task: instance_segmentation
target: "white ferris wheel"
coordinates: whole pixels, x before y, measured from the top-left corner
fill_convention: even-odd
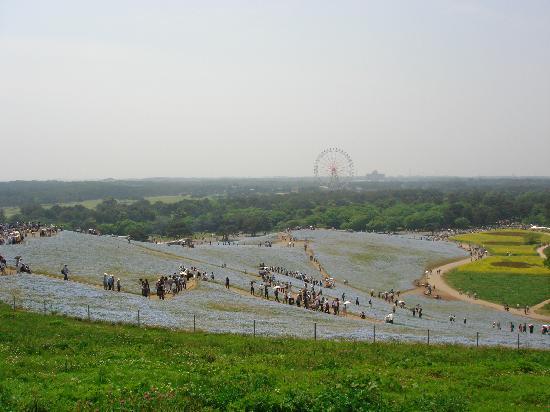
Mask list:
[[[328,148],[321,152],[317,157],[314,164],[314,173],[320,184],[334,190],[342,188],[354,177],[354,165],[351,156],[340,148]]]

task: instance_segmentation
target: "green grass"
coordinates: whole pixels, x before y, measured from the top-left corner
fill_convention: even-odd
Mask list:
[[[191,198],[191,196],[187,195],[167,195],[163,196],[156,196],[146,197],[145,199],[153,203],[159,202],[169,204],[180,202],[180,201]]]
[[[18,207],[4,207],[2,208],[6,217],[6,218],[10,218],[10,217],[15,215],[20,212]]]
[[[543,265],[544,260],[535,252],[539,243],[550,243],[550,234],[523,230],[500,230],[488,232],[466,234],[454,237],[452,240],[484,246],[492,256],[471,263],[457,268],[446,275],[447,282],[456,289],[478,293],[478,298],[501,304],[507,303],[512,306],[519,304],[532,306],[550,298],[550,270]],[[536,240],[538,244],[528,244],[532,239]]]
[[[485,244],[485,246],[488,250],[490,254],[494,255],[509,256],[538,256],[535,245],[508,245],[504,244],[496,245],[491,245]]]
[[[62,411],[67,410],[142,410],[146,411],[205,410],[349,411],[353,410],[444,411],[484,410],[488,411],[543,410],[548,406],[547,390],[550,385],[550,352],[496,348],[469,348],[458,346],[433,346],[387,343],[370,344],[366,343],[257,338],[230,335],[196,334],[81,321],[11,310],[3,303],[0,307],[0,410]]]
[[[477,271],[467,271],[459,268],[452,271],[446,275],[446,280],[453,288],[467,292],[476,292],[479,299],[485,300],[501,304],[507,304],[514,307],[518,304],[522,306],[528,305],[533,306],[549,298],[550,294],[550,276],[531,274],[505,273],[481,273]]]
[[[550,277],[550,270],[544,266],[544,261],[542,258],[534,256],[489,256],[489,257],[464,265],[456,269],[457,271],[474,272],[484,275],[490,273],[496,274],[503,273],[512,273],[522,275],[537,275]]]
[[[528,237],[532,236],[538,238],[538,243],[550,243],[550,234],[537,232],[526,230],[497,230],[499,231],[482,232],[459,235],[451,239],[465,243],[480,245],[484,247],[493,255],[501,255],[505,256],[509,254],[519,256],[530,255],[537,256],[536,248],[538,247],[538,244],[527,244]]]

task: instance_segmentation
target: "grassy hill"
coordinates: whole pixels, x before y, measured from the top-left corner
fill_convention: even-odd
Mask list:
[[[446,275],[447,282],[456,289],[472,292],[476,292],[480,299],[513,306],[532,306],[550,298],[550,270],[544,266],[543,261],[535,249],[541,244],[550,243],[550,234],[523,230],[500,230],[494,231],[468,234],[457,236],[452,240],[484,246],[492,256],[471,263],[457,268]]]
[[[548,406],[547,390],[550,385],[550,351],[521,351],[499,348],[469,348],[458,346],[433,346],[383,343],[373,344],[365,343],[257,338],[228,335],[197,334],[88,322],[54,316],[47,316],[20,311],[13,312],[7,305],[0,304],[0,410],[243,410],[309,410],[313,411],[338,410],[460,411],[465,410],[545,410]]]

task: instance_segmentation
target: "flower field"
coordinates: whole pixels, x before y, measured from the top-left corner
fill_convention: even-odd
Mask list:
[[[137,323],[139,310],[140,324],[187,330],[193,329],[193,315],[197,330],[251,334],[256,320],[256,335],[313,337],[314,324],[317,324],[317,337],[321,339],[346,339],[371,340],[376,326],[376,340],[426,341],[428,328],[431,342],[475,344],[476,332],[480,333],[480,345],[515,345],[517,336],[508,331],[509,322],[530,322],[521,317],[455,301],[439,301],[412,294],[404,297],[409,307],[420,303],[424,309],[424,316],[421,320],[403,308],[397,311],[394,325],[380,322],[392,307],[376,297],[370,309],[366,289],[382,290],[392,287],[410,288],[412,279],[418,278],[429,263],[462,256],[462,252],[452,243],[430,242],[398,236],[371,235],[329,231],[295,232],[300,239],[307,237],[319,260],[337,280],[335,289],[323,289],[325,296],[340,298],[343,292],[351,302],[358,296],[361,305],[349,305],[352,316],[364,310],[368,319],[362,320],[355,316],[337,317],[250,296],[247,292],[251,280],[258,280],[256,266],[261,262],[313,274],[315,270],[301,247],[289,248],[281,245],[265,248],[246,240],[239,246],[205,245],[190,249],[174,246],[135,243],[129,244],[123,239],[64,232],[52,238],[32,239],[20,246],[0,246],[0,254],[9,258],[20,254],[35,272],[48,275],[13,275],[0,277],[0,300],[11,304],[15,296],[16,305],[35,311],[53,312],[87,319],[89,305],[91,320]],[[164,301],[146,299],[139,295],[139,277],[148,277],[151,281],[161,274],[171,275],[182,264],[215,273],[215,281],[201,281],[196,288]],[[104,291],[101,286],[104,271],[120,277],[124,293]],[[521,346],[526,347],[549,347],[549,338],[535,333],[521,336]],[[68,264],[73,282],[63,282],[59,272],[63,264]],[[449,324],[448,317],[452,312],[460,322],[466,316],[468,324]],[[277,279],[289,281],[296,287],[301,287],[303,282],[276,274]],[[232,288],[228,290],[222,286],[226,276],[230,278]],[[504,327],[500,331],[492,328],[492,321],[499,321]],[[368,254],[362,262],[356,254]],[[349,285],[343,285],[343,279],[348,279]]]

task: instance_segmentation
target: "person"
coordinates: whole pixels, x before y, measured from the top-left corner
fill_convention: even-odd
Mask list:
[[[229,289],[229,279],[230,278],[226,277],[225,282],[225,288],[228,289]]]
[[[121,287],[120,278],[117,278],[116,286],[117,288],[117,292],[120,292],[121,291]]]
[[[372,308],[372,301],[373,300],[369,299],[368,303],[371,308]]]
[[[360,315],[361,319],[365,319],[366,317],[365,313],[363,310]]]
[[[467,321],[466,317],[464,317],[463,322],[465,325],[467,322]]]
[[[67,265],[65,264],[62,270],[61,271],[62,275],[63,273],[63,279],[66,281],[68,281],[68,277],[69,271]]]
[[[268,285],[266,284],[264,284],[264,297],[268,300],[269,300],[268,287]]]
[[[254,281],[251,281],[250,284],[250,294],[253,295],[254,295]]]
[[[358,307],[359,305],[359,298],[357,297],[356,296],[355,303]]]
[[[108,278],[107,280],[108,275],[105,273],[104,272],[103,283],[104,290],[107,290],[108,288]]]
[[[150,286],[148,280],[149,279],[145,279],[145,297],[149,298],[150,296]]]

